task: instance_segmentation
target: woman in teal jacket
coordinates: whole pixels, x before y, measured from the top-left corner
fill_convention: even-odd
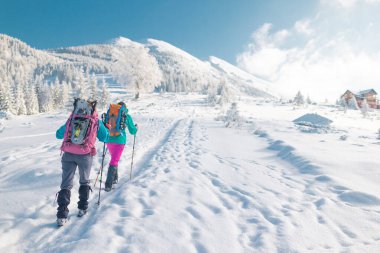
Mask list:
[[[126,118],[124,123],[125,127],[121,130],[120,135],[116,136],[110,136],[107,145],[107,147],[111,155],[111,159],[108,170],[107,177],[105,184],[105,191],[110,191],[112,188],[112,184],[117,183],[118,179],[118,164],[126,143],[127,138],[125,128],[128,128],[128,130],[131,135],[135,135],[137,131],[137,127],[134,123],[131,116],[128,114],[128,110],[124,102],[117,103],[122,106],[122,114]]]

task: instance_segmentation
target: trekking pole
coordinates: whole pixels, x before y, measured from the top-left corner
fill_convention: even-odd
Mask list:
[[[136,133],[134,136],[133,149],[131,163],[130,178],[131,181],[132,175],[133,161],[134,153],[135,145],[136,137]]]
[[[100,171],[102,168],[98,171],[96,179],[94,183],[94,187],[95,187],[100,173]],[[107,152],[107,147],[104,153],[103,151],[102,160],[103,160]]]
[[[104,163],[105,151],[106,151],[105,148],[105,143],[106,145],[105,141],[103,147],[103,151],[102,162],[100,172],[101,173],[99,181],[100,182],[100,186],[99,191],[98,200],[97,204],[100,205],[100,199],[102,184],[102,175]]]

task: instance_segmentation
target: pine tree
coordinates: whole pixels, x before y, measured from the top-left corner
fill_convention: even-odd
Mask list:
[[[64,81],[63,81],[60,86],[61,95],[61,99],[60,108],[66,108],[67,101],[69,100],[69,95],[70,89],[68,84]]]
[[[51,90],[51,94],[52,104],[53,109],[57,109],[59,108],[63,105],[62,100],[62,96],[61,87],[59,83],[58,78],[56,78],[53,85],[50,86]]]
[[[309,96],[307,96],[306,103],[310,105],[311,103],[312,105],[312,102]]]
[[[207,97],[209,103],[214,106],[217,102],[217,88],[215,84],[214,83],[210,83],[208,86],[208,91],[207,89],[208,97],[208,99]]]
[[[237,103],[235,102],[233,103],[232,103],[230,107],[226,113],[225,121],[226,125],[226,127],[230,127],[236,124],[239,125],[241,120],[237,106]]]
[[[72,83],[68,83],[66,88],[67,90],[67,97],[64,108],[68,111],[72,111],[73,109],[73,104],[76,96],[76,92],[73,88],[73,84]]]
[[[15,114],[19,115],[23,115],[27,113],[27,111],[26,109],[23,89],[23,85],[19,83],[18,83],[15,88],[14,91],[14,110]]]
[[[109,103],[110,99],[110,94],[108,90],[107,91],[107,86],[103,77],[102,84],[102,92],[101,90],[99,105],[101,109],[103,109],[107,107]]]
[[[80,72],[78,75],[78,76],[75,81],[76,95],[77,98],[86,99],[88,98],[88,95],[87,82],[84,77],[83,74],[83,72]]]
[[[10,111],[11,103],[11,96],[8,83],[4,81],[4,83],[0,83],[0,111],[8,112]]]
[[[39,112],[38,100],[36,92],[35,85],[32,81],[29,85],[25,86],[25,103],[27,110],[27,114],[30,115],[31,115]]]
[[[90,99],[93,100],[93,101],[98,99],[98,93],[97,80],[94,74],[92,74],[90,78]]]
[[[221,84],[220,91],[220,99],[219,103],[222,105],[224,105],[230,102],[232,98],[232,93],[225,80],[226,79],[223,79]]]
[[[305,104],[304,103],[304,98],[300,91],[298,91],[293,101],[297,106]]]
[[[47,112],[53,109],[52,102],[51,89],[49,85],[45,82],[41,83],[43,84],[38,85],[38,95],[37,93],[39,108],[39,112]]]

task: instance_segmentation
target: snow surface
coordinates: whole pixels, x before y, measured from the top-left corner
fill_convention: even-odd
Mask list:
[[[380,252],[380,226],[380,172],[378,131],[380,116],[379,112],[372,112],[365,118],[357,111],[344,112],[333,107],[317,106],[295,109],[290,105],[243,96],[236,102],[241,124],[233,125],[215,119],[223,119],[228,109],[208,106],[206,96],[191,94],[163,94],[145,95],[135,102],[128,95],[115,93],[127,101],[130,113],[139,125],[132,181],[129,177],[132,147],[130,138],[120,164],[120,181],[112,192],[102,192],[101,206],[97,207],[98,185],[93,187],[88,214],[80,219],[76,217],[78,178],[72,192],[69,223],[58,230],[55,224],[56,206],[52,205],[60,183],[60,141],[55,139],[55,131],[69,116],[64,112],[17,117],[2,122],[4,128],[0,136],[0,252],[196,252],[201,253],[244,252]],[[317,113],[333,120],[330,131],[322,134],[299,132],[292,120],[307,113]],[[94,182],[100,166],[102,144],[99,143],[91,177]]]

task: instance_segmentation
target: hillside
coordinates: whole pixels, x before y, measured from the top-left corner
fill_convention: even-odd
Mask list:
[[[6,111],[16,114],[33,114],[37,112],[45,112],[63,108],[75,96],[106,100],[104,89],[101,95],[101,85],[117,84],[128,92],[135,94],[157,92],[196,92],[213,96],[223,96],[234,97],[238,95],[247,95],[257,97],[273,97],[269,83],[259,79],[215,57],[211,57],[209,61],[203,61],[172,45],[163,41],[148,39],[145,44],[132,41],[126,38],[120,37],[101,44],[97,44],[45,50],[37,50],[32,48],[25,43],[6,35],[0,35],[0,111]],[[35,101],[31,106],[28,101]]]

